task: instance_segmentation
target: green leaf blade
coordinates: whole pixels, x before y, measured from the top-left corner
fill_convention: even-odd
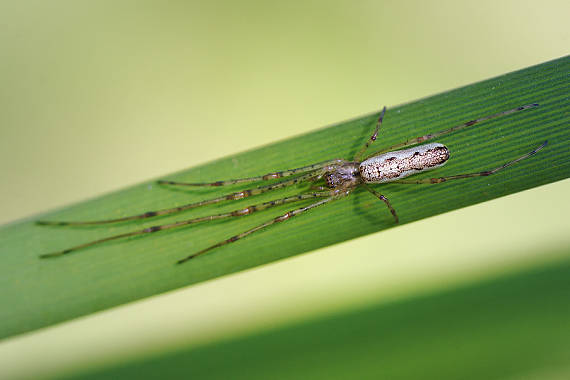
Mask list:
[[[194,225],[189,227],[104,244],[62,258],[39,260],[39,255],[115,234],[165,223],[223,212],[297,193],[307,187],[296,187],[248,199],[198,209],[175,216],[109,226],[70,228],[37,226],[30,220],[0,228],[0,301],[5,306],[0,312],[0,338],[32,330],[184,286],[256,266],[385,229],[395,227],[392,217],[384,205],[365,191],[359,190],[349,197],[335,202],[226,246],[180,266],[174,265],[177,260],[295,208],[287,205],[241,218]],[[468,120],[529,103],[539,102],[540,107],[484,123],[437,140],[449,147],[452,155],[448,165],[426,176],[444,176],[491,169],[526,153],[548,139],[549,145],[536,155],[494,176],[455,181],[440,185],[379,185],[374,187],[387,196],[398,212],[402,224],[570,177],[570,161],[568,145],[570,139],[568,94],[570,57],[560,59],[404,105],[389,108],[379,137],[369,152],[424,134],[441,130]],[[255,150],[229,157],[166,177],[173,180],[198,182],[243,177],[297,167],[333,158],[351,158],[370,135],[378,114],[375,113]],[[156,185],[153,180],[134,187],[66,208],[37,219],[52,220],[88,220],[114,218],[194,202],[245,188],[238,185],[230,188],[174,189]]]

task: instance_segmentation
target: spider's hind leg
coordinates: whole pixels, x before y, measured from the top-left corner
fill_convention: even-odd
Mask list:
[[[435,178],[427,178],[416,180],[400,180],[392,181],[392,183],[407,184],[433,184],[442,183],[450,180],[463,179],[482,176],[488,176],[497,173],[497,172],[515,164],[535,154],[542,149],[547,145],[547,141],[546,141],[533,150],[519,157],[500,166],[490,170],[473,173],[455,175],[443,177]]]
[[[444,130],[410,139],[402,143],[399,143],[386,148],[374,153],[373,155],[400,149],[409,146],[420,144],[451,133],[457,131],[467,128],[479,123],[496,118],[512,114],[521,111],[539,106],[537,103],[532,103],[490,115],[471,120]],[[365,158],[370,158],[371,156]]]

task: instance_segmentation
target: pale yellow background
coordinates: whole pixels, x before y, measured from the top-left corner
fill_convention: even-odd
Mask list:
[[[385,104],[389,107],[566,55],[570,46],[569,1],[433,1],[304,1],[282,2],[252,1],[178,2],[140,1],[5,1],[0,4],[0,169],[2,174],[0,222],[5,223],[57,208],[146,180],[373,111]],[[180,343],[193,344],[286,323],[354,305],[383,300],[554,258],[537,256],[539,245],[546,251],[570,246],[565,218],[570,211],[566,197],[570,185],[567,181],[455,212],[186,289],[0,343],[0,374],[53,374],[66,368],[133,355],[139,350],[156,350]]]

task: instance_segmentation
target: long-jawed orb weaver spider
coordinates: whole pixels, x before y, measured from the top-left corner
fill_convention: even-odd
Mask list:
[[[315,182],[324,179],[324,183],[312,186],[310,192],[249,206],[232,212],[190,219],[168,224],[154,226],[93,241],[63,250],[41,255],[41,259],[64,255],[88,247],[113,240],[171,229],[205,221],[243,216],[275,206],[314,198],[319,200],[306,206],[292,210],[246,231],[210,246],[179,260],[180,264],[214,249],[236,241],[276,223],[282,222],[309,210],[347,196],[360,185],[385,203],[398,224],[397,213],[385,196],[367,185],[390,182],[404,184],[435,184],[452,180],[491,175],[533,155],[546,146],[547,141],[528,153],[491,170],[443,177],[414,180],[402,180],[404,178],[417,173],[438,168],[445,164],[450,156],[448,148],[440,143],[419,144],[474,125],[481,122],[539,106],[533,103],[469,121],[445,130],[411,139],[374,153],[361,159],[366,150],[376,139],[386,111],[386,106],[382,111],[372,135],[352,160],[335,159],[299,168],[265,174],[261,176],[208,183],[188,183],[159,180],[159,184],[178,186],[220,186],[263,181],[292,176],[293,178],[266,185],[235,192],[211,199],[167,209],[114,219],[95,221],[75,221],[69,222],[47,221],[37,221],[41,225],[73,226],[109,224],[177,213],[186,210],[229,200],[236,200],[291,186],[304,181]],[[418,146],[402,150],[398,149],[414,145]]]

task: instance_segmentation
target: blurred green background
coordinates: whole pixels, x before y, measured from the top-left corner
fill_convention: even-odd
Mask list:
[[[0,147],[2,176],[0,222],[7,223],[244,150],[266,144],[379,109],[382,105],[393,106],[566,55],[570,44],[568,1],[527,2],[523,1],[436,2],[360,1],[239,2],[67,1],[5,1],[0,4],[0,102]],[[563,260],[570,252],[566,216],[570,210],[566,197],[570,185],[568,180],[384,232],[105,312],[0,342],[0,372],[8,377],[51,376],[96,368],[182,347],[194,347],[344,312],[458,285]],[[378,246],[387,253],[378,256]]]

